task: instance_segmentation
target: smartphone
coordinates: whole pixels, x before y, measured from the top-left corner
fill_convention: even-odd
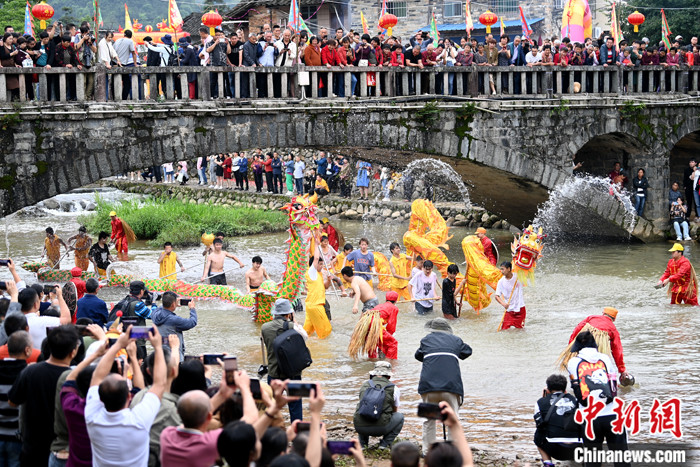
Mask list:
[[[87,329],[87,325],[76,325],[76,327],[78,331],[80,336],[92,336],[92,333]]]
[[[0,259],[0,266],[5,266],[5,267],[9,266],[10,262],[10,260],[8,259]]]
[[[305,382],[299,381],[290,381],[287,385],[287,395],[291,397],[309,397],[312,389],[315,391],[317,386],[316,387],[316,383]]]
[[[296,433],[298,433],[311,430],[310,429],[310,423],[308,422],[298,422],[296,426]]]
[[[127,329],[129,325],[134,326],[138,326],[138,324],[139,318],[137,317],[130,316],[126,317],[122,316],[121,318],[121,322],[123,325],[123,329],[125,330]]]
[[[446,416],[440,412],[442,410],[438,404],[421,402],[418,406],[417,415],[423,418],[438,420],[445,420]]]
[[[204,365],[218,365],[218,360],[224,360],[225,356],[224,354],[204,354],[203,357],[203,361]]]
[[[161,336],[162,338],[162,344],[169,347],[170,346],[168,336]]]
[[[253,398],[256,400],[262,400],[261,387],[260,380],[255,378],[251,378],[250,381],[250,387],[252,394]]]
[[[185,355],[184,357],[184,361],[197,360],[201,359],[200,358],[199,356],[193,355]]]
[[[226,357],[223,359],[225,375],[226,384],[230,386],[235,386],[234,372],[238,370],[237,361],[237,357]]]
[[[44,288],[44,295],[49,295],[49,294],[54,292],[56,287],[56,285],[46,285],[45,283]]]
[[[192,298],[183,298],[179,299],[180,306],[188,306],[192,300]]]
[[[154,328],[147,326],[132,326],[129,337],[135,339],[147,339],[149,336],[149,332]]]
[[[118,339],[116,338],[109,338],[108,341],[109,347],[110,347],[116,343]]]
[[[0,281],[0,290],[6,290],[6,282],[4,281]]]
[[[350,449],[354,447],[354,443],[351,441],[333,441],[329,440],[327,443],[327,447],[331,454],[346,455],[351,455]]]

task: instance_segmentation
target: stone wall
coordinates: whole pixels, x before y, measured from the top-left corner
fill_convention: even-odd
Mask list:
[[[290,197],[284,195],[211,189],[188,185],[157,184],[116,180],[101,180],[100,184],[128,192],[149,195],[157,198],[181,200],[183,203],[231,206],[245,206],[263,210],[278,210],[290,201]],[[403,201],[363,201],[340,198],[333,195],[321,198],[318,202],[318,217],[328,217],[332,219],[346,219],[380,223],[408,223],[411,210],[410,203]],[[463,203],[436,203],[436,207],[446,221],[448,226],[480,227],[518,231],[507,222],[477,206],[465,207]]]

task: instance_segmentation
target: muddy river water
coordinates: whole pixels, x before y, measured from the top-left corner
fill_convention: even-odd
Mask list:
[[[650,435],[649,411],[655,398],[664,401],[672,397],[681,398],[683,439],[696,444],[700,430],[700,399],[696,388],[700,377],[700,308],[670,305],[665,291],[652,288],[669,259],[669,244],[625,244],[547,245],[536,271],[536,284],[525,289],[527,316],[525,329],[496,332],[503,308],[494,303],[478,315],[466,306],[460,319],[453,322],[454,332],[473,348],[473,355],[460,364],[466,399],[459,412],[470,443],[506,453],[534,456],[532,411],[547,376],[556,371],[555,361],[576,324],[588,315],[600,313],[605,305],[619,308],[617,326],[621,334],[627,368],[636,378],[636,386],[622,390],[624,400],[638,400],[642,407],[641,432],[630,440],[638,442],[673,441],[672,435]],[[357,401],[357,390],[374,364],[368,361],[352,362],[345,351],[357,316],[351,314],[351,299],[336,299],[330,294],[333,332],[326,340],[308,339],[315,364],[304,373],[304,378],[323,381],[327,399],[326,414],[333,422],[349,424]],[[261,361],[258,325],[251,321],[251,315],[226,303],[209,301],[199,304],[199,326],[185,333],[187,353],[224,352],[237,355],[241,366],[254,373]],[[396,337],[399,343],[399,358],[394,367],[394,382],[402,388],[402,411],[408,415],[404,430],[414,436],[420,435],[420,421],[415,415],[420,364],[412,357],[425,333],[423,326],[428,317],[418,316],[409,305],[401,305]],[[7,243],[11,255],[16,261],[37,260],[42,250],[44,228],[51,225],[64,240],[77,230],[77,214],[51,212],[47,218],[7,218]],[[281,278],[287,233],[276,233],[229,240],[232,250],[248,265],[253,255],[260,255],[273,280]],[[372,248],[388,254],[389,242],[400,241],[407,225],[382,225],[340,221],[335,224],[344,233],[346,240],[357,244],[360,237],[370,238]],[[158,250],[138,241],[130,250],[132,262],[128,269],[156,278]],[[464,228],[452,228],[448,258],[461,264],[464,259],[459,245],[462,238],[471,232]],[[186,267],[202,261],[200,247],[176,250]],[[501,231],[491,232],[503,258],[508,256],[511,235]],[[101,298],[114,303],[126,294],[124,288],[100,291]],[[179,275],[180,280],[195,281],[201,276],[202,266],[196,266]],[[245,289],[242,269],[228,275],[229,284]],[[685,253],[696,265],[700,260],[700,246],[688,245]],[[20,274],[31,283],[33,274],[20,270]],[[0,281],[10,275],[0,269]],[[62,268],[72,267],[72,258]],[[6,254],[0,239],[1,256]],[[5,226],[0,221],[0,237]],[[301,312],[296,320],[305,320]]]

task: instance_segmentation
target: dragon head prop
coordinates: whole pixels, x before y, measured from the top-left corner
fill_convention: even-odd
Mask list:
[[[320,222],[317,215],[316,194],[312,198],[307,194],[295,196],[284,206],[280,209],[287,212],[289,217],[291,227],[296,230],[304,233],[309,234],[315,230],[320,228]]]
[[[519,236],[515,237],[511,245],[511,249],[513,260],[514,270],[521,278],[524,284],[530,279],[534,280],[534,270],[538,259],[542,256],[541,252],[543,248],[545,236],[541,227],[537,230],[530,224]]]

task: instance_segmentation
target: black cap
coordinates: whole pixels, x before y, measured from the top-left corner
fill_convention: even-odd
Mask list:
[[[130,294],[133,295],[138,295],[142,290],[146,290],[145,282],[141,281],[133,281],[129,283]]]

